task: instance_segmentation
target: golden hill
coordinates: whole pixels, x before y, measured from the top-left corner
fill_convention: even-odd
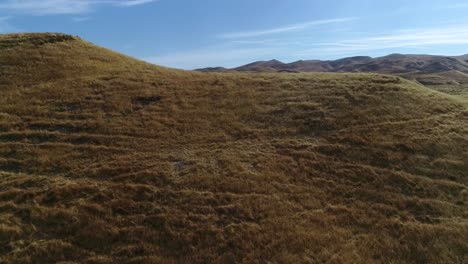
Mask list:
[[[0,263],[385,263],[466,263],[468,248],[468,109],[465,101],[437,92],[398,77],[370,74],[301,73],[293,74],[202,73],[169,69],[144,63],[96,46],[74,37],[58,34],[0,35]]]

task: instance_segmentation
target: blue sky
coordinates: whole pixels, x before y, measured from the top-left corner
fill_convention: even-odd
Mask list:
[[[79,36],[96,44],[160,65],[188,69],[212,66],[232,67],[259,60],[277,59],[287,62],[303,59],[333,59],[358,55],[379,56],[395,53],[460,55],[468,53],[468,2],[457,0],[452,1],[432,0],[394,0],[390,1],[366,0],[0,0],[0,33],[23,32],[63,32]]]

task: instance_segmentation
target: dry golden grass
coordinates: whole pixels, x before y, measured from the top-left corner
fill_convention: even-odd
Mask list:
[[[458,71],[446,71],[448,72],[432,73],[421,73],[413,72],[405,73],[401,74],[401,76],[410,80],[416,81],[431,89],[444,93],[455,96],[461,99],[468,100],[468,74]]]
[[[432,85],[426,85],[428,88],[444,93],[455,96],[468,101],[468,83],[464,84],[452,84]]]
[[[468,259],[468,109],[465,101],[433,91],[397,77],[367,74],[208,74],[168,69],[147,64],[63,35],[29,34],[0,36],[0,262],[11,263],[402,263],[466,263]]]

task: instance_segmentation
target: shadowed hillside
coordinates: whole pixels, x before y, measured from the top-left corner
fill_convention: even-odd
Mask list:
[[[96,46],[74,37],[58,34],[0,35],[0,262],[15,263],[194,263],[466,263],[468,248],[468,109],[465,101],[429,89],[398,77],[373,74],[302,73],[298,74],[257,73],[204,73],[174,70],[147,64]]]

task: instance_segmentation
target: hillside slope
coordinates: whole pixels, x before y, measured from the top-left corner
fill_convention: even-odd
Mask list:
[[[266,61],[259,61],[231,69],[220,67],[199,69],[196,71],[205,72],[297,72],[359,72],[393,74],[417,82],[424,85],[429,88],[465,99],[468,99],[468,55],[458,56],[411,55],[395,54],[386,56],[374,58],[364,56],[350,57],[331,61],[311,60],[302,60],[290,63],[285,63],[276,60]]]
[[[212,74],[174,70],[147,64],[93,45],[77,38],[58,34],[0,35],[0,210],[0,262],[19,263],[171,263],[466,263],[468,248],[468,109],[466,103],[397,77],[372,74],[303,73],[299,74],[246,74],[234,73]]]

